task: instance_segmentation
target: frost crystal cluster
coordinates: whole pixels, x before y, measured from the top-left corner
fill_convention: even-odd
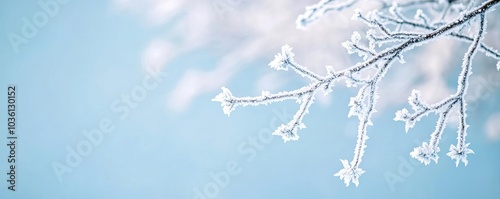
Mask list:
[[[299,140],[298,131],[306,127],[303,121],[319,90],[329,95],[335,82],[345,81],[348,87],[354,87],[359,88],[358,94],[350,99],[348,117],[357,117],[359,121],[357,140],[352,160],[341,160],[343,168],[334,175],[339,177],[348,186],[351,182],[358,186],[360,177],[365,171],[360,167],[366,146],[368,126],[373,125],[371,121],[372,114],[376,112],[375,107],[378,100],[378,85],[395,61],[404,64],[403,54],[415,48],[437,39],[445,37],[455,38],[470,45],[463,57],[456,93],[434,104],[427,103],[421,99],[420,91],[414,89],[408,99],[412,110],[403,109],[397,112],[394,120],[405,122],[406,133],[411,128],[423,117],[431,113],[439,115],[435,130],[431,135],[429,141],[414,149],[410,154],[414,158],[427,165],[432,161],[437,163],[440,151],[439,142],[451,114],[459,114],[459,123],[457,144],[450,147],[447,155],[456,161],[456,167],[461,162],[467,165],[467,156],[474,153],[465,139],[467,135],[467,104],[464,97],[467,93],[469,78],[472,73],[472,61],[477,51],[485,54],[499,62],[495,67],[500,70],[500,54],[482,41],[486,32],[486,15],[491,12],[500,0],[477,1],[467,0],[446,1],[440,0],[419,0],[391,2],[386,0],[381,2],[380,8],[366,13],[356,9],[353,19],[363,21],[369,28],[363,41],[360,32],[353,32],[351,39],[342,44],[349,54],[357,54],[364,60],[339,71],[334,70],[332,66],[326,66],[327,75],[319,75],[294,61],[294,54],[290,46],[284,45],[281,50],[269,64],[271,68],[285,71],[292,69],[297,73],[310,80],[309,84],[295,90],[271,93],[264,90],[260,96],[252,97],[236,97],[226,88],[222,88],[222,93],[218,94],[213,100],[221,103],[224,113],[228,115],[238,106],[259,105],[288,100],[294,100],[299,104],[299,108],[290,122],[281,125],[273,134],[281,136],[285,142]],[[316,4],[306,7],[306,12],[298,17],[297,22],[298,28],[305,28],[328,12],[337,12],[356,5],[360,0],[322,0]],[[371,75],[366,75],[365,71],[372,71]],[[451,111],[455,106],[457,113]]]

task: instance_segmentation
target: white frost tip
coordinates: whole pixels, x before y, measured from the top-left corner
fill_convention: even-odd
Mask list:
[[[333,175],[340,177],[341,180],[344,180],[344,182],[346,185],[346,187],[349,186],[350,182],[354,183],[356,186],[356,188],[359,184],[359,178],[365,171],[357,167],[352,167],[352,165],[349,165],[348,161],[346,160],[340,160],[342,163],[344,168],[335,174]]]
[[[468,146],[471,144],[469,143],[461,148],[453,145],[450,146],[450,152],[446,154],[452,159],[456,160],[456,166],[457,168],[461,160],[463,162],[466,167],[468,163],[467,156],[467,154],[474,154],[473,150],[469,149],[468,150]]]
[[[354,31],[351,36],[351,41],[355,44],[356,44],[360,41],[361,37],[359,33],[360,32]]]
[[[276,135],[281,136],[285,143],[289,141],[296,141],[299,139],[298,132],[297,134],[298,129],[290,126],[291,125],[288,125],[282,124],[277,130],[272,133],[272,135]],[[304,128],[305,128],[305,125],[302,124],[297,127]]]
[[[408,102],[411,106],[413,110],[418,111],[419,111],[426,107],[427,105],[422,102],[421,101],[421,92],[418,90],[412,90],[412,92],[408,99]]]
[[[407,109],[403,108],[403,109],[396,112],[395,116],[394,121],[404,121],[405,123],[405,132],[408,133],[409,129],[414,127],[415,123],[415,120],[411,118],[409,113]]]
[[[496,65],[498,71],[500,71],[500,61],[498,61]]]
[[[291,53],[292,48],[288,45],[284,45],[283,47],[282,45],[282,52],[275,55],[275,59],[269,63],[269,66],[277,70],[288,70],[287,66],[289,65],[292,60],[292,59],[294,55],[292,51]]]
[[[268,91],[265,91],[265,90],[261,92],[261,96],[266,97],[268,97],[272,94]]]
[[[439,158],[437,154],[440,150],[439,147],[435,148],[435,149],[427,143],[425,142],[423,142],[422,146],[414,148],[414,150],[410,153],[411,157],[412,157],[417,160],[426,165],[428,165],[431,161],[431,160],[437,163]]]
[[[299,15],[296,21],[296,25],[297,29],[305,30],[306,28],[307,23],[308,25],[307,19],[308,18],[304,15]]]
[[[334,75],[336,71],[335,70],[333,67],[334,66],[328,65],[324,67],[326,68],[328,74],[333,75]]]
[[[419,18],[423,15],[423,11],[420,9],[419,8],[416,12],[415,16],[414,17],[415,20],[421,19]]]
[[[222,92],[220,93],[211,100],[213,101],[220,102],[223,109],[223,112],[229,116],[230,114],[234,109],[234,98],[232,94],[228,88],[222,87]]]
[[[397,12],[396,14],[398,7],[398,6],[397,2],[394,1],[389,9],[389,12],[393,15],[397,15]]]
[[[355,97],[351,97],[349,104],[350,109],[348,115],[349,119],[352,116],[362,116],[364,112],[363,100],[357,96]]]
[[[354,11],[354,15],[352,16],[352,20],[356,20],[362,16],[362,10],[358,8],[359,9],[355,9]]]

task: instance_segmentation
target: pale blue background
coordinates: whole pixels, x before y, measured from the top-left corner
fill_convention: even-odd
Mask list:
[[[1,114],[0,125],[5,133],[6,123],[6,88],[8,84],[18,84],[18,177],[16,194],[7,190],[6,175],[0,175],[0,198],[162,198],[177,199],[194,197],[194,189],[201,189],[212,181],[208,173],[222,170],[233,159],[241,165],[241,174],[232,177],[228,186],[220,191],[217,198],[255,199],[260,198],[494,198],[500,198],[500,143],[489,140],[485,133],[485,119],[492,113],[500,111],[500,93],[497,89],[492,96],[482,101],[478,108],[469,114],[469,134],[467,138],[476,154],[469,157],[469,165],[456,168],[454,161],[445,155],[450,145],[455,143],[456,127],[446,128],[438,164],[412,166],[415,170],[392,190],[383,175],[388,171],[397,174],[401,159],[409,160],[409,152],[421,142],[427,140],[434,127],[437,117],[432,115],[419,123],[406,135],[403,123],[393,121],[394,112],[407,105],[397,105],[377,113],[369,132],[368,147],[361,167],[367,171],[361,178],[360,187],[350,186],[346,188],[342,181],[332,175],[342,168],[339,159],[351,159],[355,143],[356,119],[347,117],[349,97],[355,95],[355,89],[338,88],[332,96],[333,104],[320,106],[313,105],[305,120],[307,128],[300,131],[300,141],[285,144],[276,136],[250,163],[245,160],[248,156],[237,153],[239,145],[269,126],[274,110],[280,111],[284,108],[293,113],[298,107],[292,102],[238,109],[229,117],[223,114],[219,103],[209,101],[219,90],[200,95],[184,112],[170,111],[165,104],[168,94],[186,68],[195,65],[204,69],[211,69],[220,55],[209,47],[204,47],[195,52],[174,58],[164,72],[169,74],[158,88],[148,93],[148,97],[123,121],[110,108],[111,102],[141,83],[143,77],[147,75],[141,65],[141,53],[150,38],[159,31],[168,30],[169,26],[147,27],[131,16],[108,14],[109,5],[75,1],[67,5],[26,45],[22,45],[18,54],[13,51],[6,36],[8,32],[19,32],[22,17],[31,15],[40,9],[34,1],[1,1],[0,6],[0,87]],[[81,130],[97,128],[99,120],[107,117],[114,121],[115,129],[113,133],[105,136],[103,142],[71,173],[64,175],[64,182],[59,182],[51,167],[54,161],[64,162],[66,145],[73,147],[84,138]],[[245,90],[258,76],[268,72],[267,59],[254,61],[242,72],[237,73],[226,85],[240,95],[256,95]],[[0,171],[6,172],[6,145],[1,145]],[[303,84],[300,80],[284,88],[292,89]],[[1,133],[0,143],[5,143],[5,134]],[[450,75],[450,84],[455,83],[455,75]],[[345,129],[351,130],[353,134],[346,134]]]

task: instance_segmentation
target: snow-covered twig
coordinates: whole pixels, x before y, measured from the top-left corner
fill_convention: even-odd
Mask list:
[[[386,21],[386,22],[395,24],[401,26],[408,26],[424,30],[431,31],[435,30],[439,28],[434,25],[429,25],[427,17],[422,12],[422,10],[417,10],[417,14],[415,15],[415,19],[422,21],[422,22],[410,20],[406,19],[407,20],[399,20],[395,18],[381,13],[377,13],[379,18]],[[482,42],[481,41],[479,50],[484,53],[488,56],[500,61],[500,53],[496,50]],[[473,38],[457,31],[453,31],[447,35],[469,43],[473,41]],[[379,41],[383,42],[394,38],[374,38],[375,41]],[[391,33],[397,36],[401,35],[406,34],[406,36],[412,36],[407,33]],[[420,34],[416,34],[413,36],[417,36]]]

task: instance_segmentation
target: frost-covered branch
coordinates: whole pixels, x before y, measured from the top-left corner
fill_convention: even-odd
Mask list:
[[[306,9],[305,13],[301,15],[299,15],[296,21],[297,28],[301,29],[305,29],[306,26],[311,23],[315,21],[325,14],[326,13],[330,11],[341,11],[354,5],[358,0],[320,0],[318,3],[310,6],[307,6]]]
[[[396,25],[400,27],[405,26],[413,27],[414,28],[418,28],[425,31],[433,31],[438,28],[435,24],[431,25],[429,24],[429,20],[427,16],[423,12],[420,8],[416,13],[414,17],[415,20],[411,20],[404,18],[397,18],[393,16],[386,15],[382,13],[377,13],[377,17],[381,20],[385,21],[386,23],[390,23]],[[479,50],[484,53],[488,56],[500,61],[500,53],[496,50],[482,42],[481,41]],[[446,35],[469,43],[473,41],[472,37],[464,34],[459,31],[454,31]],[[386,42],[393,38],[376,38],[372,36],[373,42]],[[413,35],[406,33],[390,33],[393,35],[398,36],[402,35],[411,36]],[[359,16],[362,20],[368,23],[374,23],[372,22],[368,22],[366,18],[362,16]],[[420,34],[414,34],[413,36],[417,36]],[[375,22],[379,24],[379,22]],[[381,43],[377,43],[380,45]]]
[[[228,115],[238,106],[259,105],[264,105],[285,100],[294,100],[299,104],[299,108],[292,120],[286,124],[282,124],[273,134],[281,136],[284,142],[298,140],[298,130],[305,127],[303,120],[314,100],[315,95],[320,91],[330,94],[335,81],[345,80],[349,87],[359,87],[358,94],[349,101],[350,110],[347,117],[356,116],[359,120],[357,140],[352,161],[342,159],[343,169],[333,175],[340,177],[348,187],[351,182],[358,186],[360,176],[365,172],[360,166],[368,138],[367,133],[368,126],[372,125],[371,119],[379,97],[377,93],[379,83],[395,61],[405,63],[403,56],[405,52],[441,37],[448,36],[472,43],[465,55],[461,73],[458,82],[457,93],[435,104],[428,104],[422,101],[419,91],[413,91],[409,98],[409,102],[415,112],[410,114],[406,109],[397,112],[395,120],[406,121],[406,131],[414,125],[416,121],[432,112],[439,115],[435,131],[431,135],[430,141],[415,149],[411,155],[427,165],[431,161],[437,161],[439,149],[438,145],[449,116],[453,107],[457,106],[461,118],[457,146],[451,146],[449,156],[457,161],[457,165],[461,161],[467,164],[467,154],[473,153],[465,142],[465,138],[467,134],[465,94],[467,90],[468,78],[471,73],[471,61],[476,51],[482,51],[494,58],[498,57],[499,53],[481,42],[485,32],[485,16],[500,0],[490,0],[474,8],[468,9],[452,20],[445,23],[440,22],[432,24],[430,19],[422,10],[418,10],[416,20],[407,19],[397,4],[393,4],[387,11],[373,11],[364,16],[359,10],[353,18],[363,20],[371,29],[365,34],[369,44],[365,46],[361,40],[361,35],[357,32],[353,33],[350,41],[346,41],[342,45],[350,54],[355,53],[362,57],[363,61],[339,71],[335,71],[332,66],[326,66],[327,74],[323,76],[315,73],[296,63],[293,58],[294,54],[291,47],[285,44],[269,65],[273,69],[286,71],[291,67],[295,73],[308,78],[311,82],[307,85],[294,90],[275,93],[264,91],[260,96],[252,97],[236,97],[225,87],[213,100],[221,103],[224,112]],[[474,19],[479,19],[479,32],[470,36],[461,32],[465,26],[471,27],[478,20]],[[311,12],[319,12],[333,1],[321,1]],[[365,70],[375,70],[372,76],[363,75]],[[423,4],[430,3],[426,1],[417,1]]]
[[[405,109],[397,112],[394,120],[399,121],[404,121],[406,124],[406,131],[414,126],[415,122],[420,120],[424,116],[431,112],[435,112],[439,117],[435,130],[431,135],[429,143],[424,142],[421,146],[416,148],[410,153],[412,157],[427,165],[432,161],[438,162],[438,156],[437,154],[440,150],[438,144],[448,119],[450,110],[455,106],[458,106],[458,113],[460,120],[458,134],[457,138],[458,142],[456,146],[450,146],[450,152],[446,154],[456,161],[456,165],[457,167],[461,160],[466,166],[468,163],[467,158],[467,154],[475,153],[470,149],[468,149],[469,143],[465,144],[465,138],[467,134],[467,130],[468,126],[466,122],[466,109],[465,96],[467,92],[468,83],[468,79],[471,73],[472,60],[480,45],[481,40],[484,36],[485,22],[485,18],[484,13],[481,13],[480,20],[479,31],[468,50],[464,56],[462,66],[462,70],[459,77],[458,82],[457,92],[453,95],[445,99],[441,102],[431,106],[426,105],[420,98],[420,92],[414,90],[409,98],[409,102],[415,112],[416,113],[411,114]]]
[[[304,77],[307,77],[313,80],[315,80],[319,81],[320,77],[312,72],[310,71],[306,68],[296,63],[293,59],[294,54],[291,47],[287,45],[286,45],[282,47],[282,52],[275,55],[275,59],[269,64],[270,67],[275,69],[278,70],[283,70],[287,71],[288,67],[292,67],[296,72]]]
[[[360,1],[364,0],[321,0],[317,3],[306,7],[305,13],[299,15],[296,21],[297,28],[301,29],[305,29],[308,25],[317,20],[329,12],[339,12],[352,7]],[[413,0],[409,1],[406,1],[399,4],[398,7],[407,9],[409,8],[421,6],[428,4],[439,4],[437,5],[446,4],[444,11],[443,9],[442,18],[446,15],[452,4],[456,2],[455,0],[443,1],[445,0]],[[378,0],[381,2],[380,6],[380,10],[384,10],[392,7],[392,4],[388,3],[388,0]],[[474,1],[469,1],[468,6],[460,6],[461,4],[454,7],[470,7]],[[366,0],[367,2],[371,1]],[[395,1],[391,1],[394,3]]]

